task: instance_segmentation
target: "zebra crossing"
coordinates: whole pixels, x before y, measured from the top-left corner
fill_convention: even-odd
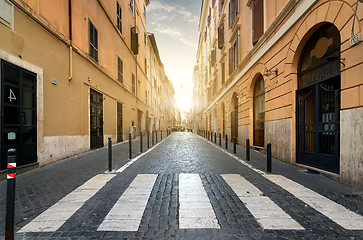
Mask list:
[[[138,174],[127,188],[115,202],[112,208],[99,226],[97,231],[132,232],[138,231],[145,209],[149,202],[150,196],[157,188],[156,183],[159,174]],[[306,229],[298,223],[298,221],[288,214],[258,188],[238,174],[220,174],[221,178],[240,200],[240,205],[244,205],[262,229],[283,230],[293,230],[297,231]],[[203,183],[199,174],[182,173],[178,177],[178,213],[177,218],[179,229],[221,229],[221,225],[215,212],[215,208],[212,204],[206,190],[207,186]],[[54,232],[60,228],[88,201],[92,201],[92,197],[118,174],[100,174],[91,179],[56,203],[19,230],[20,233],[35,232]],[[279,175],[270,175],[264,174],[265,178],[295,196],[297,201],[301,200],[342,227],[349,230],[363,230],[363,217],[309,189],[291,180]]]

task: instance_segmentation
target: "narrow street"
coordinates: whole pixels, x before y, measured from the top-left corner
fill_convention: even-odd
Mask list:
[[[195,134],[184,132],[175,132],[167,137],[165,133],[162,141],[147,151],[145,136],[143,140],[143,154],[139,154],[139,140],[133,141],[134,160],[128,160],[128,146],[127,142],[113,146],[113,159],[115,172],[107,173],[107,147],[49,165],[18,176],[16,184],[16,208],[15,217],[16,239],[155,239],[164,238],[189,239],[363,239],[363,192],[346,186],[319,174],[312,174],[307,171],[274,159],[272,163],[272,173],[267,174],[265,167],[266,156],[256,151],[251,151],[251,162],[245,162],[244,148],[238,146],[236,155],[226,149]],[[4,224],[6,185],[6,180],[0,183],[1,224]],[[5,234],[1,227],[0,238]]]

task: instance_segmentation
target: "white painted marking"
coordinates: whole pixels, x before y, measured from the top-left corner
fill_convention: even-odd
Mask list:
[[[304,230],[304,228],[300,225],[286,213],[268,197],[264,195],[261,191],[241,176],[237,174],[221,174],[222,177],[232,189],[245,205],[246,207],[256,219],[257,222],[265,229],[287,229]]]
[[[139,174],[125,191],[113,207],[99,227],[97,231],[137,231],[141,222],[142,217],[154,185],[157,178],[157,174]]]
[[[341,226],[346,229],[353,230],[363,230],[363,216],[359,215],[337,203],[297,183],[283,176],[279,175],[264,175],[264,177],[276,184],[280,186],[292,194],[299,199],[329,218]]]
[[[198,135],[196,136],[198,136],[213,146],[217,148],[221,151],[238,161],[247,167],[260,174],[264,174],[266,173],[254,167],[250,164],[241,159],[237,156],[231,153],[230,153],[222,148],[218,146],[204,138]]]
[[[197,174],[179,174],[179,202],[180,206],[179,211],[179,225],[180,229],[195,228],[220,228],[211,204],[210,202],[199,175]]]
[[[116,175],[112,174],[99,174],[92,178],[49,208],[25,226],[18,232],[50,232],[57,231],[76,211],[82,207],[84,203],[94,195],[109,181]]]
[[[139,155],[133,159],[129,162],[127,163],[116,171],[116,173],[120,173],[124,171],[126,169],[132,164],[142,157],[146,154],[151,151],[160,144],[168,138],[164,138],[162,141],[156,144],[151,148],[149,149],[145,152]]]

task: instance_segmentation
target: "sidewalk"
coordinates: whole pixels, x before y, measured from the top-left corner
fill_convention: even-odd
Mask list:
[[[339,182],[321,174],[312,172],[294,165],[289,164],[277,159],[272,158],[272,174],[276,174],[284,176],[328,198],[336,202],[361,215],[363,215],[363,190],[357,189],[343,184]],[[213,135],[213,142],[204,137],[204,139],[217,147],[222,149],[234,155],[258,169],[266,173],[267,165],[267,156],[259,151],[250,149],[250,161],[246,161],[246,148],[236,144],[236,154],[233,153],[233,143],[229,141],[228,144],[228,149],[225,149],[225,139],[222,138],[221,145],[219,147],[219,138],[217,138],[216,144]],[[203,136],[197,135],[199,136],[203,138]]]
[[[103,148],[94,150],[41,167],[17,176],[16,181],[15,227],[15,231],[19,230],[18,224],[30,218],[38,215],[54,204],[88,180],[98,174],[104,173],[108,171],[108,147],[106,146]],[[129,143],[128,140],[121,143],[114,144],[112,147],[113,163],[113,169],[116,170],[129,162]],[[6,189],[6,180],[0,182],[0,238],[4,235],[5,231]],[[133,158],[140,154],[140,138],[138,137],[132,141],[132,153]],[[143,152],[147,151],[147,134],[142,137],[143,143]],[[163,132],[162,139],[164,140],[167,136],[166,132]],[[158,142],[161,142],[161,134],[158,132]],[[152,146],[151,134],[150,136],[150,149]],[[156,144],[155,137],[154,144]]]

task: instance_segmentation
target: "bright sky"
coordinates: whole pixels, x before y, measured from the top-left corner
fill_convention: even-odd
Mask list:
[[[198,27],[202,0],[150,0],[150,4],[147,8],[147,32],[154,33],[158,47],[161,59],[164,65],[166,74],[173,84],[175,91],[175,99],[181,110],[189,111],[192,103],[192,91],[193,85],[192,81],[193,75],[193,69],[196,62],[196,54],[199,36]]]

